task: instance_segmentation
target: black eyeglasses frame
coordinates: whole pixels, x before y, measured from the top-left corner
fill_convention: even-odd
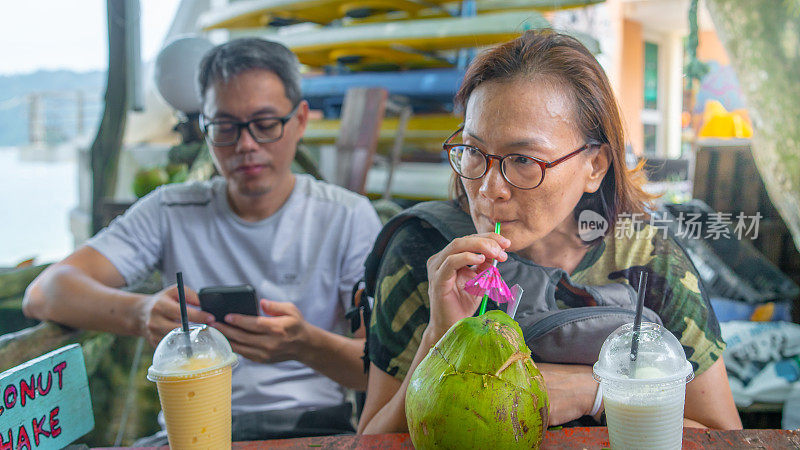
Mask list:
[[[209,139],[214,146],[220,147],[224,147],[236,145],[241,136],[242,129],[246,128],[255,142],[263,144],[275,142],[279,141],[283,136],[286,123],[297,113],[300,103],[299,101],[287,115],[280,117],[259,117],[246,121],[233,121],[229,120],[209,121],[202,113],[199,118],[202,131]],[[280,124],[281,130],[278,138],[270,139],[258,138],[250,127],[254,123],[263,120],[277,120]],[[235,140],[228,142],[215,142],[211,137],[208,131],[210,125],[224,123],[236,126],[237,130]]]

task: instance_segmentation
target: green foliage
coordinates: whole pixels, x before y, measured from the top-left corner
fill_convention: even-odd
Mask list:
[[[190,168],[198,156],[202,153],[206,151],[206,146],[204,141],[195,141],[193,142],[183,143],[171,147],[168,153],[168,161],[172,164],[186,164]]]
[[[169,175],[163,167],[151,167],[139,170],[135,175],[132,188],[135,195],[139,198],[143,197],[153,190],[160,186],[169,182]]]
[[[729,55],[747,103],[747,107],[753,121],[754,133],[752,143],[753,156],[770,198],[791,232],[796,247],[800,248],[800,153],[800,127],[798,123],[800,116],[800,85],[797,81],[800,70],[800,0],[762,1],[754,9],[752,0],[708,0],[706,4],[719,36]]]
[[[87,374],[92,374],[96,372],[98,367],[104,356],[112,346],[115,339],[114,335],[107,333],[100,333],[84,342],[82,345],[86,370]]]
[[[38,321],[28,318],[24,316],[21,309],[22,301],[22,294],[18,296],[0,300],[0,317],[3,317],[0,321],[0,335],[13,332],[36,325]]]
[[[129,446],[138,438],[150,435],[159,430],[156,420],[160,406],[155,385],[146,379],[146,372],[152,361],[152,349],[146,345],[138,368],[133,377],[133,387],[128,384],[132,361],[135,356],[137,337],[112,337],[113,343],[100,354],[95,355],[97,367],[89,382],[95,421],[95,429],[79,441],[84,444],[93,447],[114,445],[116,436],[119,429],[129,391],[133,389],[134,400],[132,408],[128,412],[126,424],[121,445]],[[84,344],[84,354],[88,347],[95,351],[108,342],[104,339],[100,341]]]
[[[692,0],[690,6],[688,14],[689,28],[689,35],[687,41],[687,51],[689,58],[689,62],[686,69],[686,74],[689,80],[688,85],[691,90],[694,80],[700,80],[708,73],[709,69],[708,64],[701,62],[697,57],[697,48],[699,44],[697,16],[698,0]]]
[[[382,199],[378,199],[371,202],[377,213],[382,224],[386,224],[390,219],[401,212],[403,208],[390,200]]]
[[[783,0],[786,10],[790,17],[800,18],[800,0]]]
[[[0,269],[0,299],[15,297],[21,296],[31,281],[48,266],[48,264],[36,266],[19,268],[5,269]]]
[[[38,321],[25,317],[22,312],[21,308],[23,297],[25,290],[32,280],[48,266],[46,265],[40,265],[38,266],[8,269],[0,269],[0,318],[0,335],[17,331],[36,325]]]

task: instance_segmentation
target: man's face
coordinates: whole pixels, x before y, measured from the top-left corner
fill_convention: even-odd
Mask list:
[[[228,182],[229,195],[247,197],[261,196],[286,183],[292,182],[290,167],[296,151],[296,146],[305,129],[308,113],[308,104],[302,100],[295,114],[284,126],[283,135],[278,141],[264,144],[257,142],[246,128],[241,129],[238,141],[234,145],[218,146],[209,142],[214,163],[221,174]],[[286,96],[283,84],[274,72],[263,69],[252,69],[234,76],[226,82],[219,81],[212,84],[206,92],[203,113],[209,122],[243,122],[259,118],[273,118],[285,116],[291,112],[294,106]]]

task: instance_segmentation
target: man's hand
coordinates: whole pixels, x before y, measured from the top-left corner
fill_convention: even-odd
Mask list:
[[[577,419],[590,413],[597,390],[598,383],[593,379],[591,366],[582,365],[537,363],[537,366],[544,377],[550,402],[549,419],[549,426],[559,425],[569,421]]]
[[[225,323],[216,322],[212,325],[223,333],[229,340],[233,351],[253,361],[264,363],[271,363],[289,360],[303,360],[304,351],[310,343],[312,326],[305,321],[301,313],[294,304],[287,302],[278,302],[262,299],[260,303],[262,309],[267,316],[254,316],[235,314],[228,314],[225,318]]]
[[[228,339],[233,350],[249,360],[261,363],[273,363],[292,360],[302,363],[345,387],[357,390],[366,390],[367,375],[363,372],[363,362],[361,358],[364,346],[364,339],[349,338],[320,328],[309,323],[293,303],[269,301],[262,299],[260,303],[262,309],[267,316],[254,316],[235,314],[228,314],[225,318],[225,323],[215,322],[211,325],[221,331]]]
[[[140,335],[146,338],[154,348],[166,334],[173,329],[181,326],[179,299],[177,285],[172,285],[144,299],[141,304],[140,313]],[[190,322],[210,324],[214,319],[212,315],[198,309],[187,307],[188,318]],[[199,300],[196,292],[185,286],[184,291],[187,305],[199,306]]]

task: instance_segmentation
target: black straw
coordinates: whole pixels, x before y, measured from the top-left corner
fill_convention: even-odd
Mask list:
[[[188,315],[184,290],[184,285],[183,281],[182,272],[177,272],[176,276],[177,278],[177,284],[179,299],[181,318],[182,324],[182,328],[185,333],[189,333]]]
[[[639,334],[641,326],[643,307],[645,296],[646,286],[648,275],[643,269],[640,273],[638,288],[638,294],[635,317],[633,328],[633,333],[630,357],[631,361],[636,361],[638,352]]]
[[[185,296],[182,272],[177,272],[176,276],[179,300],[182,327],[186,340],[187,350],[188,356],[192,356],[191,343],[189,332],[188,315]]]

